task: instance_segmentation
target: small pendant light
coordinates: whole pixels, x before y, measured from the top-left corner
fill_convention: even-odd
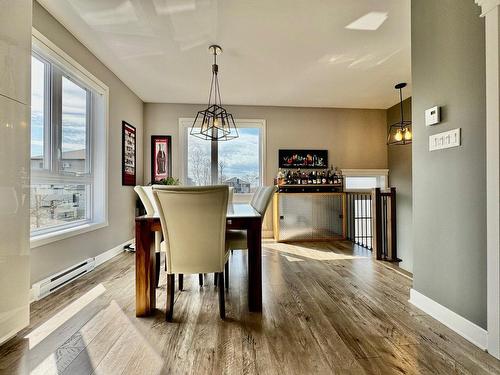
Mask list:
[[[395,90],[399,90],[400,102],[400,121],[390,126],[388,133],[387,141],[387,145],[402,145],[411,144],[413,136],[412,129],[412,121],[404,120],[403,103],[402,89],[408,85],[405,83],[400,83],[395,86]]]

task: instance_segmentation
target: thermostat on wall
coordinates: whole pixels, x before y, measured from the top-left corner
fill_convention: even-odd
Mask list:
[[[439,106],[435,106],[425,111],[425,125],[428,126],[434,125],[439,123],[440,121],[440,108]]]

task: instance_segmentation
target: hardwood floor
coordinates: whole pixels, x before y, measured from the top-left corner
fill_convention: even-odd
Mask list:
[[[219,319],[217,291],[213,285],[212,274],[207,277],[203,288],[198,287],[198,275],[185,276],[183,293],[176,290],[173,323],[165,322],[166,282],[163,272],[157,294],[157,302],[161,309],[151,318],[136,318],[134,292],[134,254],[124,253],[45,299],[31,304],[31,325],[0,348],[0,374],[148,374],[171,373],[202,374],[206,373],[249,374],[329,374],[500,374],[500,363],[407,302],[412,279],[373,259],[370,252],[357,248],[346,242],[281,244],[266,241],[263,245],[263,314],[249,313],[246,303],[246,251],[235,251],[230,260],[230,286],[226,296],[226,322]]]

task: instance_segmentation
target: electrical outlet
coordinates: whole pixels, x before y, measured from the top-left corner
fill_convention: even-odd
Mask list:
[[[429,151],[433,151],[455,147],[460,146],[461,144],[461,129],[457,128],[449,131],[436,134],[429,136]]]

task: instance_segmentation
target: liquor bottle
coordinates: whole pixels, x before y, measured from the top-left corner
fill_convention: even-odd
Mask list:
[[[322,184],[326,184],[327,182],[327,172],[324,170],[323,169],[321,181]]]
[[[307,184],[312,184],[312,179],[313,175],[312,177],[312,172],[310,172],[307,177]]]
[[[317,172],[317,184],[321,184],[322,182],[322,172]]]

